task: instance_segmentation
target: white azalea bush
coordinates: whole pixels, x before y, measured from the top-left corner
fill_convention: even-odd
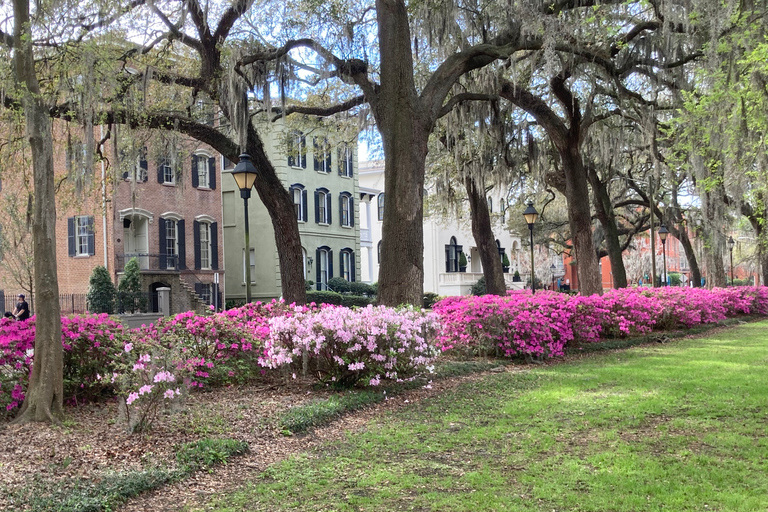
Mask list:
[[[290,365],[298,372],[304,359],[308,357],[309,371],[322,382],[349,388],[356,384],[375,386],[385,380],[396,381],[408,380],[433,369],[431,365],[439,352],[432,341],[437,317],[416,308],[392,308],[381,306],[352,309],[334,306],[294,307],[291,314],[269,319],[269,334],[260,364],[273,368]]]

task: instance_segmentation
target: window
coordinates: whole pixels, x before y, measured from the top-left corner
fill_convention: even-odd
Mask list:
[[[222,162],[222,169],[225,170],[233,169],[236,165],[225,156],[221,154]]]
[[[316,254],[316,284],[317,290],[323,291],[328,289],[328,281],[333,277],[332,258],[332,252],[330,248],[326,246],[324,246],[317,249]]]
[[[158,161],[157,175],[158,179],[158,183],[165,184],[175,184],[175,174],[174,169],[172,163],[169,159],[163,159]]]
[[[293,131],[288,142],[287,155],[287,160],[288,166],[296,168],[306,168],[306,140],[304,135],[298,131]]]
[[[250,252],[250,265],[251,283],[255,283],[256,275],[256,262],[255,249],[251,247]],[[243,275],[242,282],[245,283],[246,281],[245,253],[245,249],[242,250],[243,257],[242,262],[243,260]]]
[[[159,249],[160,269],[175,270],[185,268],[184,254],[185,248],[184,238],[185,234],[184,227],[184,220],[177,214],[173,212],[166,212],[159,220]]]
[[[500,203],[500,207],[502,216],[502,222],[506,222],[506,208],[507,208],[505,199],[502,198]]]
[[[176,267],[176,258],[178,249],[177,242],[178,242],[177,235],[177,228],[176,221],[172,220],[166,220],[165,224],[166,226],[166,254],[167,262],[166,267],[172,269]]]
[[[195,220],[194,225],[195,265],[195,269],[214,270],[218,270],[218,223],[212,221],[211,217],[205,216],[198,216],[199,220]]]
[[[455,237],[451,237],[449,244],[445,246],[446,258],[446,272],[459,272],[459,257],[462,252],[463,246],[458,245]]]
[[[491,197],[489,197],[491,196],[487,197],[487,202],[489,214],[493,212],[493,201]]]
[[[354,227],[354,201],[350,193],[346,192],[342,192],[339,197],[339,201],[341,225],[345,227]]]
[[[83,256],[95,255],[95,235],[93,227],[93,216],[76,216],[68,218],[68,252],[70,257]]]
[[[345,143],[338,148],[337,162],[338,168],[338,172],[340,176],[349,177],[353,177],[353,149],[349,145]]]
[[[316,223],[321,224],[331,224],[332,220],[331,209],[331,194],[326,188],[320,188],[315,191],[315,211]]]
[[[380,240],[377,245],[377,260],[379,263],[380,265],[381,261],[381,251],[382,243]]]
[[[383,221],[384,213],[384,199],[385,195],[383,192],[378,195],[378,219],[379,221]]]
[[[203,303],[207,305],[213,304],[213,295],[212,291],[213,287],[211,283],[201,283],[197,282],[199,283],[195,283],[195,292]]]
[[[340,276],[350,282],[355,282],[355,257],[353,249],[349,248],[344,248],[340,254]]]
[[[315,137],[313,141],[313,151],[314,167],[315,171],[327,173],[331,173],[331,153],[327,138]]]
[[[211,269],[210,255],[211,251],[210,244],[210,224],[203,222],[199,224],[200,232],[200,269]]]
[[[296,217],[299,222],[307,222],[307,191],[305,190],[303,185],[297,183],[290,186],[290,190],[293,200]]]
[[[205,155],[193,155],[192,160],[192,173],[193,187],[198,188],[208,188],[213,189],[212,182],[212,177],[213,169],[210,168],[215,161],[216,160]]]

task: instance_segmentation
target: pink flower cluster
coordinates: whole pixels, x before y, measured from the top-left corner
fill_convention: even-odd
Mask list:
[[[343,307],[325,305],[321,307],[292,307],[288,314],[269,319],[269,335],[265,343],[265,352],[259,363],[265,366],[274,368],[286,365],[302,366],[303,359],[307,358],[310,371],[320,380],[327,383],[333,382],[341,386],[351,386],[361,380],[369,385],[377,385],[383,380],[402,380],[412,378],[416,373],[425,370],[438,354],[430,340],[436,316],[411,308],[394,309],[382,306],[351,309]]]
[[[768,287],[730,287],[721,289],[661,288],[628,288],[610,291],[601,296],[572,296],[545,291],[534,294],[527,292],[510,292],[507,296],[449,297],[435,304],[433,311],[439,315],[441,328],[437,338],[437,345],[443,350],[455,349],[486,354],[523,355],[552,357],[562,355],[565,347],[572,340],[591,342],[604,338],[629,336],[648,333],[655,329],[687,328],[697,324],[717,322],[740,314],[768,314]]]

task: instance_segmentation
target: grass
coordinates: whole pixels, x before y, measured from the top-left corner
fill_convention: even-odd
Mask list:
[[[768,321],[744,325],[703,338],[636,347],[626,351],[591,354],[575,362],[534,368],[526,372],[492,374],[432,400],[415,403],[370,425],[366,432],[350,436],[344,441],[272,466],[256,481],[206,506],[206,510],[224,512],[244,510],[361,511],[417,510],[462,511],[607,511],[754,511],[768,508],[768,333]]]

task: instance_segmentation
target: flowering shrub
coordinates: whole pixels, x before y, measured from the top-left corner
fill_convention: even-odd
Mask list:
[[[433,310],[439,315],[441,327],[436,340],[442,350],[454,349],[473,350],[484,353],[502,350],[506,356],[523,355],[552,357],[562,354],[564,346],[571,340],[591,342],[604,338],[646,334],[654,329],[688,327],[698,324],[717,322],[731,316],[753,313],[768,314],[768,287],[731,287],[714,290],[682,288],[639,289],[629,288],[608,291],[603,296],[573,297],[546,291],[542,291],[533,295],[529,292],[510,292],[507,296],[449,297],[435,304]]]
[[[123,347],[124,330],[122,325],[105,313],[96,315],[79,315],[68,317],[62,317],[62,341],[64,352],[64,391],[68,401],[75,402],[93,399],[105,393],[112,393],[114,386],[106,376],[115,372],[114,357]]]
[[[144,431],[150,429],[158,414],[168,402],[181,397],[182,393],[186,388],[173,372],[180,357],[179,351],[144,338],[143,343],[137,344],[127,341],[118,359],[117,372],[109,379],[117,384],[120,395],[124,400],[127,425],[131,432]]]
[[[32,358],[31,354],[34,347],[34,324],[33,319],[19,322],[14,319],[2,318],[0,322],[0,414],[6,414],[20,406],[24,398],[24,391],[31,370]]]
[[[268,323],[269,336],[265,343],[265,354],[259,363],[273,368],[289,364],[296,364],[307,356],[313,373],[321,382],[334,383],[340,386],[351,386],[359,382],[375,387],[384,379],[398,381],[412,378],[423,369],[429,369],[438,351],[427,341],[434,326],[434,316],[412,308],[394,309],[383,306],[352,309],[327,305],[318,308],[293,306],[288,314],[271,318]]]

